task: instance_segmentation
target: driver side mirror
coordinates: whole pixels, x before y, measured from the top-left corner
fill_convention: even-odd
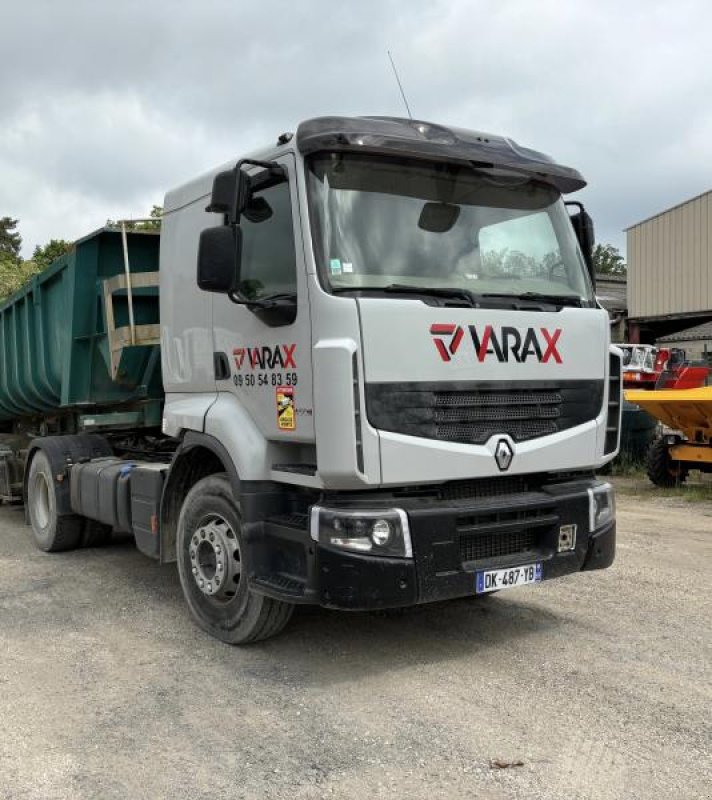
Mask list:
[[[573,206],[579,208],[574,214],[570,215],[570,220],[583,255],[594,288],[595,290],[596,280],[595,270],[593,262],[593,252],[595,241],[594,227],[592,218],[586,211],[584,207],[581,203],[574,201],[566,202],[566,207]]]
[[[236,291],[239,284],[242,237],[242,232],[239,226],[220,226],[203,230],[200,235],[198,251],[197,268],[197,282],[200,289],[211,292],[227,294]]]

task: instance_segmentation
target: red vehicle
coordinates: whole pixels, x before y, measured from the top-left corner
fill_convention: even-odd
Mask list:
[[[703,386],[710,371],[709,365],[688,361],[684,350],[677,348],[657,348],[651,345],[622,344],[618,345],[623,352],[623,384],[625,389],[689,389]]]
[[[685,350],[677,348],[657,348],[651,345],[629,344],[618,345],[623,352],[623,364],[622,368],[623,386],[625,390],[686,389],[698,388],[704,385],[710,369],[707,365],[688,361]],[[643,460],[656,435],[657,420],[646,412],[638,405],[631,402],[625,396],[622,412],[621,450],[637,461]]]

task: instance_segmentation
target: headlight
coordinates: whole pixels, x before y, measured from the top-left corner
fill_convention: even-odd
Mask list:
[[[336,509],[313,506],[311,513],[311,538],[322,544],[369,554],[396,557],[412,557],[412,548],[407,515],[402,509],[363,510],[351,509]]]
[[[615,496],[613,488],[609,483],[605,483],[588,490],[589,498],[590,533],[615,519]]]

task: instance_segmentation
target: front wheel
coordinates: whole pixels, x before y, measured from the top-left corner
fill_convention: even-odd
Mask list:
[[[230,482],[225,474],[207,476],[194,485],[186,497],[180,513],[177,532],[177,552],[180,581],[190,611],[201,628],[222,641],[235,645],[266,639],[279,633],[290,619],[293,609],[293,605],[250,591],[239,507],[234,500]]]

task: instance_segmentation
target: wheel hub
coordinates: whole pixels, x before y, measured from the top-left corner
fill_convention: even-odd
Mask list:
[[[50,517],[50,503],[49,494],[50,490],[45,475],[38,473],[35,479],[35,490],[33,493],[33,503],[38,525],[42,528],[46,528],[49,523]]]
[[[200,591],[207,596],[229,601],[235,595],[241,574],[241,561],[239,545],[234,532],[230,526],[222,517],[212,516],[201,523],[192,535],[189,546],[189,553],[193,578]]]

